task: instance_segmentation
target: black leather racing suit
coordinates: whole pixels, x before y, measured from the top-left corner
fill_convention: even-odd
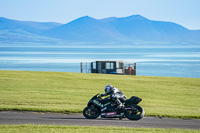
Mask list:
[[[114,87],[113,86],[109,92],[105,92],[104,94],[101,94],[101,96],[105,96],[110,95],[112,100],[116,102],[118,106],[118,108],[123,107],[122,101],[123,102],[127,99],[125,95],[121,92],[122,91]]]

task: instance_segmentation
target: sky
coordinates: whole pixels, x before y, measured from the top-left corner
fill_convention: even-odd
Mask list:
[[[85,16],[89,16],[94,18],[99,19],[110,17],[125,17],[133,15],[140,15],[145,17],[151,20],[164,21],[174,22],[192,30],[200,30],[200,0],[0,0],[0,17],[4,17],[6,18],[24,21],[50,22],[57,22],[65,24],[78,18]]]

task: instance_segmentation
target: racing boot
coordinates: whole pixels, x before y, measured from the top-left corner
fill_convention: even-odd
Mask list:
[[[123,109],[124,107],[124,106],[119,99],[116,99],[116,102],[118,105],[116,109],[118,111]]]

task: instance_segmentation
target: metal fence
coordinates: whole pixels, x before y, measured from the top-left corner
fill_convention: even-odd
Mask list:
[[[80,65],[81,73],[91,73],[91,62],[81,62]]]
[[[136,63],[124,62],[123,65],[123,74],[126,75],[136,75]],[[82,73],[92,73],[92,68],[91,70],[92,65],[94,67],[95,62],[81,62],[80,65],[81,74]],[[93,65],[91,64],[93,63]]]

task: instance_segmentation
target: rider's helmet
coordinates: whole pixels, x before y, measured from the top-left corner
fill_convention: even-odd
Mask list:
[[[113,87],[112,85],[109,85],[105,86],[105,93],[109,93]]]

